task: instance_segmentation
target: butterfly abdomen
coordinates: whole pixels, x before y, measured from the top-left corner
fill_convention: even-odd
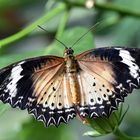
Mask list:
[[[77,61],[76,61],[74,56],[72,55],[74,54],[69,54],[71,55],[66,55],[65,59],[66,65],[65,64],[66,68],[66,73],[68,78],[70,90],[71,90],[70,93],[71,91],[72,102],[76,105],[78,105],[80,101],[80,92],[79,94],[80,90],[79,83],[77,78],[78,66]]]
[[[78,105],[80,101],[80,89],[77,77],[77,74],[75,73],[70,74],[72,73],[68,73],[69,82],[71,91],[72,100],[75,105]]]

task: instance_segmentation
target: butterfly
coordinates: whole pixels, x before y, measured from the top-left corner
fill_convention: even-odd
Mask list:
[[[4,103],[9,103],[13,108],[18,107],[23,110],[23,109],[27,109],[29,113],[34,114],[35,118],[44,122],[45,126],[53,125],[58,126],[62,122],[66,123],[78,115],[83,118],[89,117],[94,118],[106,116],[110,116],[111,112],[118,109],[119,103],[124,101],[124,98],[136,88],[140,88],[140,49],[134,48],[112,47],[105,47],[103,48],[98,48],[87,51],[76,56],[74,56],[74,50],[71,48],[66,48],[64,52],[64,58],[55,56],[44,56],[28,59],[15,63],[4,68],[0,70],[0,100]]]

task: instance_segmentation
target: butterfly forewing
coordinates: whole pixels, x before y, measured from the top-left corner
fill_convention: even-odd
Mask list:
[[[124,101],[124,97],[128,95],[128,93],[131,93],[134,88],[139,88],[140,84],[139,85],[140,72],[139,68],[140,64],[139,60],[140,56],[140,52],[139,49],[114,48],[101,48],[97,49],[91,50],[77,56],[76,58],[78,62],[80,68],[79,75],[79,81],[81,89],[81,101],[79,107],[80,114],[84,117],[88,115],[88,116],[93,117],[97,117],[105,115],[105,116],[109,116],[112,111],[118,108],[119,103]]]
[[[64,62],[63,58],[55,57],[51,57],[47,56],[49,57],[40,57],[33,59],[29,59],[24,61],[18,62],[10,66],[5,68],[0,71],[0,98],[4,103],[8,103],[12,105],[12,107],[18,107],[22,109],[26,109],[30,112],[28,113],[33,113],[38,120],[42,120],[45,124],[47,127],[51,124],[58,125],[62,122],[67,122],[74,117],[75,117],[75,110],[72,102],[70,97],[70,93],[68,81],[64,70]]]

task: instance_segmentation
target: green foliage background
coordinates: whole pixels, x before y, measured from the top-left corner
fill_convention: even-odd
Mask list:
[[[140,47],[140,0],[94,0],[95,4],[90,10],[85,6],[86,0],[46,0],[39,1],[37,0],[25,0],[21,1],[17,0],[0,0],[0,67],[2,68],[7,65],[20,60],[42,55],[54,55],[63,56],[64,49],[62,45],[51,37],[54,36],[69,47],[79,38],[92,26],[99,21],[99,25],[92,30],[74,46],[75,55],[95,47],[113,46],[127,46]],[[37,140],[65,140],[92,139],[86,136],[82,136],[83,133],[90,128],[86,127],[78,122],[74,120],[74,123],[67,125],[62,125],[57,128],[53,127],[45,128],[43,124],[29,117],[26,112],[20,111],[17,109],[11,109],[11,106],[1,104],[0,105],[0,140],[28,140],[32,139]],[[140,136],[140,124],[139,97],[140,99],[139,91],[135,91],[135,93],[127,98],[125,104],[131,106],[121,126],[122,130],[131,135]],[[109,135],[109,136],[94,138],[95,139],[108,139],[113,140],[115,136]],[[38,28],[37,24],[43,27],[49,32],[45,32]],[[42,45],[41,43],[36,45],[33,41],[38,40],[43,40]],[[75,127],[80,128],[75,131]],[[79,131],[81,126],[83,131]],[[9,125],[10,120],[12,124]]]

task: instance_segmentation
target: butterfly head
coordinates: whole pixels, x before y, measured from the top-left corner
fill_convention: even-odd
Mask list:
[[[73,56],[74,50],[71,48],[66,48],[64,52],[65,56]]]

